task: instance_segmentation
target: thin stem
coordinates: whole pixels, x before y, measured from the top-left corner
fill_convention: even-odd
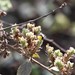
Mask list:
[[[53,72],[52,72],[50,68],[44,65],[33,58],[32,57],[32,62],[36,63],[37,64],[48,71],[54,75],[57,75]]]
[[[66,52],[64,48],[63,48],[59,45],[53,40],[46,38],[43,39],[47,41],[50,43],[51,43],[61,50],[61,51],[65,53]]]
[[[1,20],[2,22],[6,24],[11,25],[11,26],[6,27],[2,29],[0,29],[0,31],[3,30],[7,30],[5,29],[11,28],[15,26],[20,26],[24,25],[25,26],[24,24],[32,22],[34,22],[41,19],[46,17],[51,14],[58,10],[63,8],[63,7],[67,5],[67,3],[65,1],[61,6],[57,8],[46,14],[35,19],[27,21],[22,23],[16,24],[15,25]]]

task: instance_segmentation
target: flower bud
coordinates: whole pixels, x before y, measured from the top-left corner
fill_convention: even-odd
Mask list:
[[[53,47],[49,46],[49,44],[47,44],[46,47],[46,49],[48,53],[52,53],[54,49]]]
[[[75,63],[70,62],[69,60],[67,63],[67,67],[68,67],[72,68],[74,64]]]
[[[60,71],[64,66],[64,63],[58,58],[57,58],[54,63],[54,65],[58,67]]]
[[[75,53],[75,49],[72,47],[71,46],[69,50],[67,50],[67,54],[70,56],[74,54]]]
[[[61,54],[60,50],[55,50],[54,54],[55,56],[56,58],[56,56],[61,57],[62,56],[62,52]]]
[[[23,37],[19,37],[19,41],[20,43],[23,47],[27,47],[28,45],[27,40]]]
[[[15,34],[19,32],[20,31],[17,26],[15,27],[14,27],[11,29],[13,34]]]
[[[36,26],[38,27],[33,27],[32,30],[34,33],[39,34],[41,30],[41,26]]]
[[[28,23],[27,26],[28,29],[30,29],[36,26],[34,25],[36,24],[32,24]]]
[[[28,32],[27,34],[26,32],[26,37],[33,39],[35,38],[35,37],[34,33],[30,32]]]
[[[39,40],[33,40],[33,42],[36,46],[37,45]]]
[[[26,32],[27,33],[30,31],[28,29],[24,28],[23,27],[22,32],[23,36],[26,36]]]

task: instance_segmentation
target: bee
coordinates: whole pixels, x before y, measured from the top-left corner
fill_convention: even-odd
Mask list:
[[[37,36],[37,37],[39,41],[38,45],[40,50],[41,48],[42,50],[43,38],[45,37],[42,36],[42,32],[41,34]]]

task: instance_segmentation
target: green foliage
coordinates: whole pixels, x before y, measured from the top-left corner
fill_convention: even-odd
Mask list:
[[[54,32],[60,32],[58,31],[62,32],[63,31],[67,29],[68,27],[69,29],[70,23],[70,22],[66,15],[62,14],[63,13],[59,13],[55,15],[55,19],[53,24],[51,28],[51,31]],[[62,31],[61,31],[61,30],[62,30]]]
[[[0,9],[4,10],[5,11],[6,11],[12,7],[12,5],[10,1],[11,0],[0,0]]]

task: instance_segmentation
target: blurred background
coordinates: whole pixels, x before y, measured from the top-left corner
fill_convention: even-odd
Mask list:
[[[7,15],[3,17],[1,17],[1,19],[9,23],[20,23],[30,20],[34,19],[40,16],[42,16],[46,14],[54,9],[58,8],[61,4],[65,1],[69,4],[68,5],[62,9],[57,11],[46,17],[35,22],[37,26],[38,25],[42,26],[42,31],[48,38],[52,39],[62,47],[65,49],[69,49],[69,47],[74,47],[75,49],[75,0],[10,0],[11,1],[7,0],[0,0],[0,9],[5,10],[7,13]],[[17,52],[13,52],[10,56],[4,59],[1,56],[0,59],[0,74],[5,75],[16,75],[17,70],[18,66],[22,63],[24,58],[20,56]],[[41,68],[37,65],[35,63],[35,67],[33,64],[33,69],[31,75],[49,75],[51,74],[47,71]],[[45,64],[47,63],[45,62],[47,59],[45,53],[45,52],[43,49],[40,53],[40,54],[42,58],[43,59],[39,62],[41,62]],[[44,43],[43,47],[45,47],[46,43],[49,43],[46,41],[44,41]],[[4,24],[4,27],[9,26],[8,24]],[[75,73],[73,70],[72,75],[75,75]],[[55,46],[51,44],[51,46],[55,47],[56,48]]]

